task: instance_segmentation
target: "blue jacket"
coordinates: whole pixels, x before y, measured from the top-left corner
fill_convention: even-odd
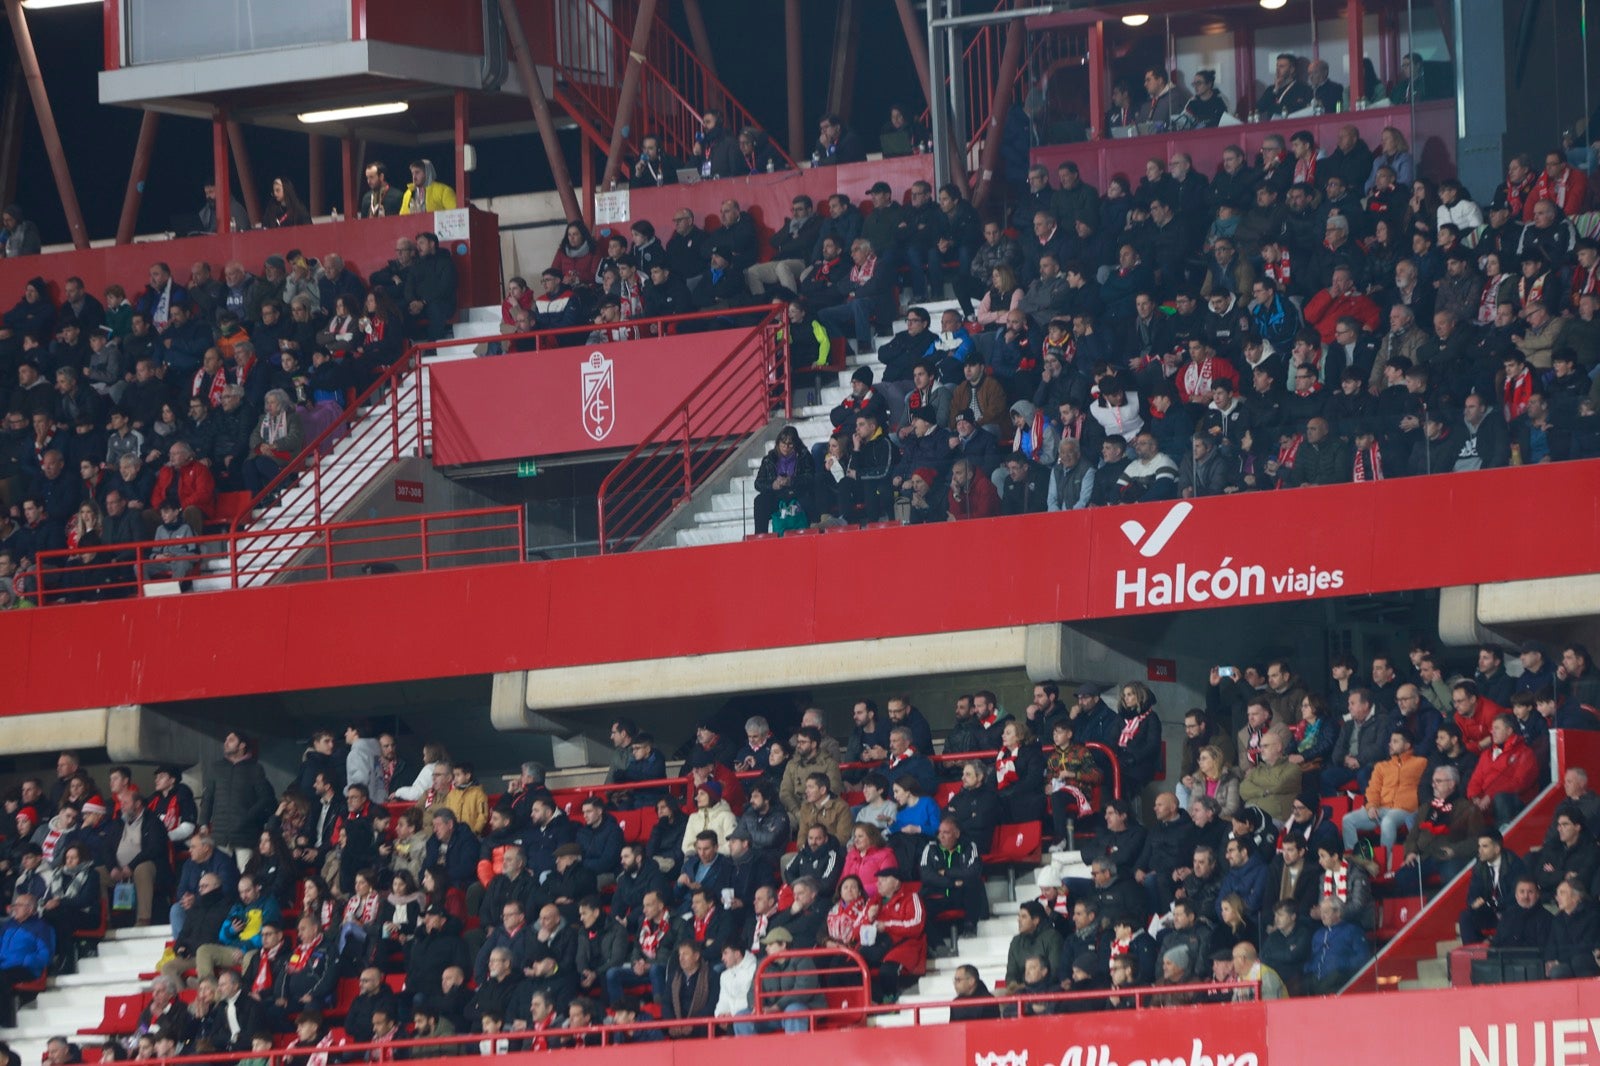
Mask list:
[[[44,974],[53,954],[54,934],[50,927],[40,918],[34,917],[25,922],[8,920],[0,928],[0,971],[15,968],[27,970],[37,976]]]
[[[880,769],[891,784],[907,774],[918,782],[920,796],[924,799],[931,798],[938,786],[937,776],[930,760],[921,754],[913,754],[892,768],[887,761]],[[937,830],[937,818],[933,826]]]
[[[916,803],[899,811],[893,824],[893,830],[897,832],[909,825],[918,826],[923,837],[933,839],[937,834],[941,817],[938,807],[929,796],[924,795],[918,799]]]
[[[1359,928],[1347,922],[1342,922],[1332,928],[1320,927],[1313,936],[1311,955],[1306,966],[1306,973],[1315,980],[1339,974],[1353,975],[1366,961],[1370,952],[1365,936]]]
[[[582,865],[595,874],[616,874],[620,867],[620,851],[624,843],[621,827],[614,818],[604,815],[598,828],[591,828],[586,824],[579,826],[576,832],[576,842],[583,850]]]
[[[1243,898],[1248,915],[1252,918],[1260,912],[1268,878],[1269,869],[1259,855],[1252,853],[1246,863],[1239,867],[1229,867],[1221,879],[1217,895],[1220,916],[1220,901],[1235,892]]]
[[[176,892],[178,898],[190,893],[198,894],[200,878],[206,873],[215,873],[220,877],[224,894],[232,894],[238,877],[238,866],[231,856],[225,855],[221,849],[216,849],[210,859],[204,864],[199,864],[192,858],[185,861],[179,876]]]

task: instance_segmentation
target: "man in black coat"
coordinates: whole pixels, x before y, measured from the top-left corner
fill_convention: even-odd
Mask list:
[[[410,318],[427,320],[426,336],[428,340],[438,340],[450,336],[450,324],[456,313],[456,268],[450,253],[440,248],[439,237],[431,232],[417,234],[418,257],[405,281],[405,302]]]
[[[352,1041],[358,1043],[370,1042],[373,1037],[372,1014],[380,1009],[395,1017],[399,1006],[397,998],[385,982],[382,971],[376,967],[367,967],[360,972],[358,979],[359,992],[349,1005],[344,1022],[344,1029]]]
[[[240,976],[230,969],[222,971],[217,980],[217,998],[203,1025],[203,1035],[217,1051],[231,1052],[250,1050],[252,1038],[260,1025],[261,1005],[243,992]]]
[[[442,975],[445,969],[454,966],[469,972],[472,966],[472,960],[461,937],[461,923],[447,912],[442,904],[431,904],[424,913],[421,933],[412,944],[405,985],[405,993],[413,998],[420,995],[435,996],[442,992]]]
[[[1499,829],[1488,825],[1477,836],[1477,862],[1473,867],[1469,883],[1468,905],[1458,920],[1463,944],[1475,944],[1485,940],[1487,930],[1495,927],[1501,910],[1510,905],[1516,883],[1528,874],[1526,865],[1522,859],[1505,847]]]
[[[1050,468],[1029,458],[1021,452],[1014,452],[1005,461],[1006,475],[1000,486],[1002,515],[1014,515],[1043,512],[1047,509]]]

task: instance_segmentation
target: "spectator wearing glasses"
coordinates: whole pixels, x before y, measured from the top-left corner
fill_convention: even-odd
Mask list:
[[[768,285],[775,284],[790,293],[798,294],[800,290],[800,275],[810,260],[822,228],[822,221],[815,212],[813,200],[807,195],[798,195],[792,200],[789,220],[772,234],[770,241],[774,257],[769,261],[748,266],[745,270],[745,280],[751,294],[758,297],[764,294]]]

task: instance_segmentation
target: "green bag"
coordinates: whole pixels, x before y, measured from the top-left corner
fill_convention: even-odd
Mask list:
[[[797,501],[790,500],[782,503],[770,521],[771,531],[780,535],[792,530],[807,529],[810,523],[807,514]]]

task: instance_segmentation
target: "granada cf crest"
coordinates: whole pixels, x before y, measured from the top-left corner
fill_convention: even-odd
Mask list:
[[[603,441],[615,427],[615,396],[614,361],[606,358],[598,351],[594,351],[583,364],[581,370],[582,392],[582,423],[585,431],[595,442]]]

